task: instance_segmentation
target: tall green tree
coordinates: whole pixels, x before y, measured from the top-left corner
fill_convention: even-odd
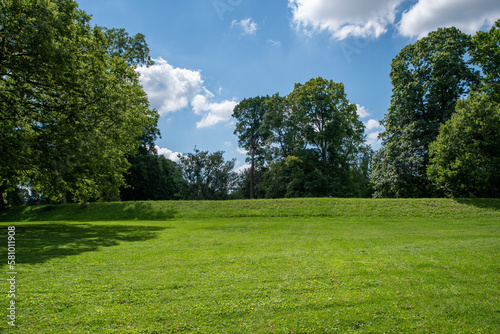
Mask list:
[[[326,172],[322,163],[320,156],[316,150],[297,150],[285,158],[272,161],[269,165],[264,180],[266,193],[265,194],[266,198],[279,198],[318,197],[329,196],[332,186],[332,182],[331,175]]]
[[[343,84],[320,78],[314,78],[303,84],[296,84],[294,90],[288,97],[297,126],[306,143],[316,147],[321,156],[321,161],[326,166],[331,161],[341,159],[341,155],[350,155],[351,144],[355,146],[363,142],[364,124],[359,120],[356,110],[356,106],[348,101]]]
[[[370,176],[372,167],[372,163],[375,152],[373,150],[368,144],[360,147],[351,164],[351,167],[348,171],[348,186],[346,190],[345,196],[348,197],[367,198],[372,197],[373,191],[372,185],[370,181]]]
[[[29,183],[34,189],[55,201],[61,201],[69,196],[82,203],[92,199],[106,199],[117,198],[119,188],[124,182],[123,174],[129,165],[125,156],[135,151],[140,144],[140,138],[146,129],[154,127],[158,118],[157,112],[149,109],[149,104],[133,65],[125,58],[108,51],[110,41],[101,28],[90,26],[90,17],[79,9],[75,1],[67,0],[7,0],[0,3],[0,115],[1,121],[0,146],[3,154],[0,160],[0,192],[19,183]],[[23,152],[16,155],[17,148],[22,148]],[[14,138],[18,145],[12,145]]]
[[[186,187],[182,191],[182,199],[193,200],[225,200],[233,190],[237,181],[237,176],[234,170],[235,160],[225,161],[223,155],[224,151],[219,151],[212,153],[205,151],[201,151],[195,148],[194,153],[179,155],[179,164],[181,168],[183,176],[187,183]]]
[[[124,201],[166,200],[178,199],[180,191],[184,184],[180,167],[174,162],[167,159],[163,156],[157,154],[156,150],[152,150],[145,146],[141,146],[136,155],[129,157],[129,162],[131,165],[125,176],[126,182],[126,186],[121,188],[120,193],[120,199]]]
[[[250,185],[258,188],[260,196],[272,198],[285,197],[337,196],[365,196],[370,192],[368,179],[372,150],[365,144],[364,125],[359,119],[355,105],[350,103],[346,95],[343,84],[320,78],[314,78],[303,84],[296,84],[294,90],[286,97],[282,97],[277,94],[256,100],[248,98],[240,107],[245,113],[235,108],[235,115],[239,117],[240,122],[235,133],[240,135],[240,141],[251,153],[253,148],[264,156],[265,165],[261,166],[259,176],[259,184],[249,181]],[[241,183],[246,187],[246,177]]]
[[[317,194],[323,196],[347,196],[350,188],[350,171],[355,163],[357,154],[364,145],[364,126],[356,112],[356,105],[350,103],[346,95],[343,84],[320,78],[314,78],[303,84],[296,84],[294,90],[288,97],[293,115],[293,120],[296,125],[297,130],[309,149],[315,150],[320,158],[322,174],[329,178],[325,182],[328,186],[323,193]]]
[[[239,141],[239,145],[248,151],[250,163],[251,163],[249,174],[250,186],[250,199],[255,198],[254,194],[255,182],[254,177],[256,165],[256,159],[259,153],[263,153],[269,134],[267,130],[264,126],[264,117],[266,113],[266,97],[256,97],[244,99],[234,109],[232,116],[237,120],[236,128],[234,134],[238,135]]]
[[[467,100],[459,101],[456,110],[451,119],[442,126],[436,141],[430,144],[430,164],[428,168],[429,177],[435,186],[448,197],[500,197],[500,104],[493,102],[490,96],[485,94],[472,93]]]
[[[468,62],[468,52],[472,46],[471,37],[454,28],[444,28],[433,32],[415,43],[404,48],[392,61],[390,78],[393,88],[390,109],[383,122],[386,130],[381,134],[382,146],[374,160],[372,177],[377,196],[406,197],[423,197],[432,195],[426,171],[429,160],[428,146],[437,138],[441,124],[450,119],[457,101],[468,94],[471,86],[478,86],[480,75]]]
[[[54,2],[40,1],[7,0],[0,3],[0,129],[0,207],[4,206],[3,195],[4,191],[20,183],[25,171],[34,167],[33,148],[38,139],[36,131],[39,125],[39,119],[45,111],[55,113],[63,108],[60,87],[67,86],[75,81],[76,77],[72,69],[77,48],[74,42],[85,28],[76,22],[89,20],[84,13],[77,10],[76,3],[69,1]]]

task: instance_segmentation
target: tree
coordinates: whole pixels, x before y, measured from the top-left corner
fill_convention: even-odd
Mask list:
[[[139,33],[134,36],[130,36],[125,29],[102,28],[108,42],[107,47],[107,54],[113,57],[119,57],[127,60],[130,65],[145,66],[155,65],[149,54],[150,51],[144,35]]]
[[[270,197],[355,196],[365,196],[370,192],[368,178],[372,149],[365,144],[364,127],[356,112],[356,106],[347,99],[343,84],[320,78],[314,78],[303,84],[296,84],[294,90],[286,97],[282,97],[277,94],[269,97],[244,100],[235,110],[235,116],[239,121],[235,134],[239,134],[241,145],[248,149],[253,161],[255,156],[260,157],[259,183],[250,181],[250,187],[258,189],[260,196]],[[250,173],[250,180],[255,179],[252,167]],[[246,187],[246,178],[242,179],[241,186]]]
[[[238,135],[239,139],[239,145],[249,152],[251,165],[249,178],[250,182],[250,199],[254,199],[254,178],[256,161],[256,157],[266,144],[266,140],[269,136],[268,132],[263,126],[264,116],[266,112],[266,106],[265,104],[266,98],[263,97],[247,98],[240,102],[234,109],[232,117],[236,118],[237,122],[234,134]]]
[[[370,177],[373,158],[375,153],[369,144],[368,146],[362,146],[354,157],[352,166],[349,170],[349,180],[348,182],[349,186],[346,191],[346,196],[348,197],[367,198],[372,197],[373,191],[372,185],[370,181]]]
[[[330,174],[325,173],[318,151],[313,150],[299,150],[283,159],[277,159],[271,163],[265,176],[265,180],[266,198],[283,198],[306,197],[315,197],[326,196],[330,190],[331,184]]]
[[[390,75],[393,91],[389,111],[384,120],[385,131],[381,134],[382,146],[374,160],[372,179],[376,191],[375,196],[409,197],[422,197],[432,195],[426,172],[429,161],[428,147],[436,138],[439,132],[440,125],[450,119],[457,101],[468,94],[471,86],[475,86],[479,83],[480,75],[467,61],[468,50],[472,47],[471,37],[454,28],[445,28],[432,32],[426,37],[404,48],[392,62]]]
[[[55,110],[59,108],[55,87],[60,86],[73,81],[74,77],[71,67],[75,49],[73,41],[81,27],[75,22],[88,20],[87,16],[76,10],[76,4],[72,1],[62,1],[55,3],[44,1],[8,0],[0,2],[0,210],[4,205],[3,193],[19,184],[24,171],[31,165],[32,144],[37,140],[33,128],[36,123],[35,116],[44,110]]]
[[[356,137],[360,142],[364,131],[364,127],[362,123],[358,118],[355,105],[349,103],[345,93],[343,84],[334,82],[321,78],[312,79],[304,84],[296,84],[294,90],[288,97],[293,111],[294,119],[298,127],[300,132],[307,143],[316,147],[321,155],[322,164],[327,165],[329,159],[336,159],[338,155],[342,155],[344,147],[344,140]]]
[[[488,93],[495,102],[500,103],[500,18],[491,29],[489,32],[478,31],[473,38],[473,47],[471,51],[473,62],[481,68],[485,76],[482,83],[482,88],[484,92]]]
[[[220,151],[211,154],[207,151],[199,151],[196,147],[194,153],[179,155],[179,164],[181,168],[183,176],[187,183],[182,195],[183,199],[196,200],[222,200],[227,199],[235,186],[238,177],[234,171],[235,159],[226,162],[223,157],[224,152]]]
[[[289,104],[293,113],[293,120],[299,133],[306,145],[316,151],[320,157],[322,174],[326,176],[328,187],[321,193],[314,195],[329,196],[347,196],[350,186],[350,170],[355,163],[357,155],[364,146],[364,127],[356,112],[356,105],[350,103],[346,95],[343,84],[320,78],[310,80],[304,84],[296,84],[294,90],[288,97]]]
[[[237,173],[237,178],[235,184],[234,190],[230,194],[229,199],[249,199],[250,189],[250,169],[248,168]],[[254,173],[254,198],[266,198],[266,181],[265,176],[268,170],[266,166],[260,166],[260,168],[256,169]]]
[[[120,198],[124,201],[166,200],[177,199],[184,182],[180,168],[176,163],[158,155],[155,149],[149,149],[145,146],[141,146],[136,154],[128,159],[131,166],[125,176],[126,184],[120,191]]]
[[[268,144],[274,144],[277,150],[275,157],[280,157],[284,160],[297,149],[304,149],[306,145],[303,138],[301,138],[294,120],[294,115],[287,97],[283,97],[278,94],[274,94],[273,96],[266,98],[265,104],[264,127],[266,130]]]
[[[68,196],[83,204],[90,199],[117,199],[119,187],[124,183],[123,175],[129,165],[125,156],[135,152],[145,131],[155,127],[158,117],[157,112],[149,109],[149,104],[131,60],[111,52],[112,40],[106,36],[101,28],[89,26],[90,17],[80,10],[75,2],[70,0],[46,1],[8,0],[1,2],[0,19],[0,120],[0,142],[2,149],[0,161],[0,193],[20,183],[30,183],[34,189],[55,201],[64,201]],[[18,148],[22,148],[22,153],[18,154]],[[0,197],[0,207],[4,203]]]
[[[29,200],[30,196],[28,189],[19,187],[20,186],[16,186],[14,190],[7,193],[6,199],[8,204],[14,206],[22,206],[26,204]]]
[[[500,197],[500,104],[494,102],[487,94],[472,93],[467,100],[460,101],[457,105],[456,112],[448,122],[441,126],[440,133],[435,141],[430,146],[430,164],[428,168],[429,177],[435,186],[447,196],[452,197]]]

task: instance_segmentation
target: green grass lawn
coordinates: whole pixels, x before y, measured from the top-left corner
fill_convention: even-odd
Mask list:
[[[210,202],[150,202],[93,204],[82,210],[77,205],[16,208],[0,215],[0,226],[2,238],[0,286],[2,290],[0,328],[1,333],[303,333],[500,333],[500,200],[411,200],[296,199],[292,200]],[[16,329],[8,324],[7,239],[8,226],[16,226]]]

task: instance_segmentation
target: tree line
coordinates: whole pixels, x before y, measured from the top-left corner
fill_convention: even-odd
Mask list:
[[[236,107],[233,115],[238,121],[235,133],[239,136],[240,146],[246,149],[251,166],[245,176],[239,190],[249,198],[301,197],[305,196],[370,197],[500,197],[500,20],[487,32],[478,32],[472,37],[453,27],[439,29],[404,49],[392,60],[390,77],[393,88],[389,111],[381,122],[385,129],[380,135],[382,146],[376,153],[364,143],[364,127],[357,117],[356,106],[347,101],[342,84],[318,78],[303,84],[296,84],[294,91],[286,98],[278,95],[245,99]]]
[[[393,88],[389,110],[382,122],[386,130],[381,133],[382,147],[376,153],[366,142],[365,129],[356,112],[356,106],[348,100],[342,83],[320,78],[297,84],[289,95],[259,96],[242,100],[233,110],[239,145],[247,151],[248,170],[238,175],[234,170],[235,160],[225,161],[222,150],[214,153],[199,150],[181,155],[175,163],[158,154],[153,143],[160,136],[157,111],[151,108],[139,80],[137,66],[153,65],[144,35],[130,36],[124,29],[111,29],[91,25],[89,16],[72,0],[5,0],[0,4],[0,210],[8,204],[58,203],[121,200],[220,200],[237,198],[324,197],[500,197],[500,20],[487,32],[478,32],[472,37],[455,28],[441,28],[405,48],[392,60],[390,77]]]
[[[382,147],[375,156],[372,165],[371,178],[375,197],[433,197],[437,196],[460,197],[500,197],[500,20],[487,32],[478,32],[472,37],[455,28],[438,29],[414,44],[407,46],[394,58],[390,75],[393,88],[390,108],[383,121],[386,130],[381,134]]]
[[[350,103],[346,95],[343,84],[320,78],[314,78],[303,84],[296,84],[294,90],[287,96],[283,97],[278,94],[272,96],[249,98],[239,103],[234,110],[233,116],[237,121],[235,133],[239,138],[239,145],[247,150],[250,167],[241,181],[240,191],[247,192],[249,198],[305,197],[364,197],[369,195],[369,166],[373,153],[372,149],[365,143],[364,124],[359,120],[356,105]]]
[[[234,133],[238,136],[240,146],[246,150],[249,168],[238,176],[234,171],[234,161],[225,162],[221,151],[212,154],[198,151],[182,156],[178,164],[173,163],[176,177],[174,198],[183,199],[274,198],[292,197],[500,197],[500,19],[488,32],[479,31],[472,37],[453,27],[438,29],[415,43],[405,47],[392,61],[390,77],[393,88],[390,107],[381,123],[385,129],[380,135],[382,146],[376,153],[365,141],[364,124],[359,120],[355,105],[348,100],[343,84],[320,78],[314,78],[303,84],[297,83],[288,97],[277,94],[243,99],[236,107],[232,115],[237,121]]]

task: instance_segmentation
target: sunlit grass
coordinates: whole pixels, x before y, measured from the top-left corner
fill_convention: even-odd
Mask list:
[[[6,236],[7,226],[15,224],[17,233],[17,333],[28,333],[496,333],[500,332],[500,217],[498,200],[459,201],[447,200],[307,200],[211,202],[169,202],[97,204],[85,211],[73,206],[51,208],[35,214],[19,209],[2,216],[2,235]],[[0,324],[0,331],[12,331],[4,316]],[[6,311],[8,300],[4,296],[0,308]],[[2,280],[1,290],[6,291],[7,284]],[[112,221],[113,211],[120,219]],[[8,260],[5,249],[0,256]],[[154,220],[146,219],[149,210]]]

